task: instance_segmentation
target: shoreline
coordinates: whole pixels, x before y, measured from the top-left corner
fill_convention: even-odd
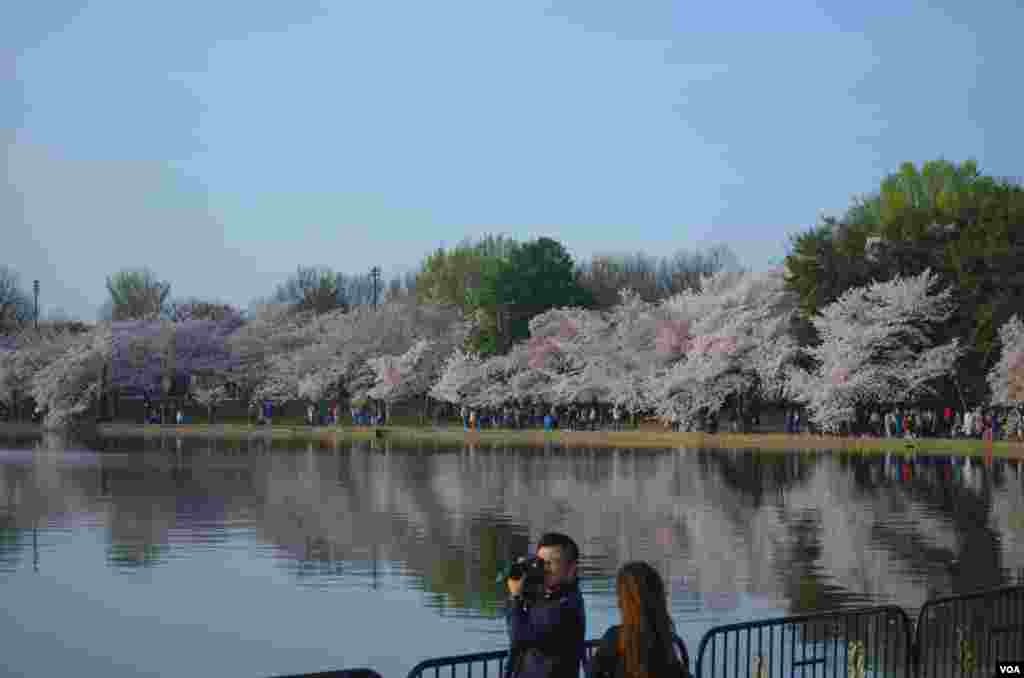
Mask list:
[[[642,430],[588,432],[496,429],[465,432],[460,427],[376,426],[277,426],[269,427],[234,424],[145,425],[125,423],[103,423],[79,429],[105,437],[139,436],[144,437],[178,436],[227,439],[248,438],[307,441],[330,443],[357,440],[381,440],[465,444],[516,445],[542,447],[554,444],[562,447],[611,448],[672,448],[753,449],[779,451],[820,450],[842,450],[864,452],[890,452],[979,456],[1024,459],[1024,442],[937,438],[845,438],[807,434],[763,433],[683,433]],[[40,434],[46,431],[40,426],[28,424],[0,424],[0,433]]]

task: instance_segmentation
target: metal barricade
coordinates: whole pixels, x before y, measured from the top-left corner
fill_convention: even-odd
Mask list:
[[[371,669],[365,668],[358,668],[354,669],[348,669],[324,671],[315,673],[297,674],[285,676],[281,676],[278,678],[382,678],[379,673]]]
[[[917,652],[917,678],[940,678],[944,676],[996,676],[996,662],[1000,660],[1024,660],[1024,586],[1014,586],[928,601],[920,609],[915,637]]]
[[[770,678],[816,678],[826,676],[849,678],[913,678],[913,651],[910,621],[903,609],[895,606],[886,606],[829,612],[726,625],[713,628],[704,635],[697,652],[695,678],[733,677]]]
[[[411,669],[407,678],[500,678],[504,675],[505,665],[509,654],[508,650],[493,651],[435,658],[422,661]],[[585,642],[585,654],[588,662],[599,645],[600,640],[590,640]],[[478,667],[479,671],[474,673],[474,667]]]
[[[1015,586],[928,601],[921,609],[914,634],[907,614],[897,606],[850,609],[713,627],[703,637],[696,653],[696,665],[689,664],[693,678],[737,677],[764,678],[930,678],[984,676],[995,675],[998,660],[1024,661],[1024,586]],[[503,678],[509,650],[500,650],[430,659],[418,663],[406,678]],[[369,668],[308,674],[301,678],[381,678]],[[585,643],[586,661],[590,661],[602,641],[590,640]],[[686,656],[686,647],[677,635],[674,640],[681,656]]]

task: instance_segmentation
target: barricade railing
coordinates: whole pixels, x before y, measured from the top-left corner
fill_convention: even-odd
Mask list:
[[[429,659],[421,662],[412,668],[406,678],[502,678],[509,653],[508,649],[495,651]],[[600,645],[601,639],[593,639],[585,642],[585,658],[588,663]],[[685,643],[676,635],[674,641],[678,655],[689,664],[690,659]],[[473,669],[478,664],[483,671],[474,674]],[[458,676],[456,671],[457,667],[467,667]],[[495,671],[490,673],[489,668],[496,665]]]
[[[1003,660],[1024,660],[1024,586],[1013,586],[928,601],[920,610],[915,636],[917,658],[918,678],[931,678],[981,676],[997,675],[996,662]]]
[[[694,656],[687,656],[692,678],[742,677],[759,678],[928,678],[994,676],[998,660],[1024,661],[1024,586],[1013,586],[928,601],[921,609],[913,632],[908,615],[896,605],[835,611],[718,626],[705,633]],[[508,649],[421,660],[406,678],[502,678],[509,655]],[[367,668],[342,671],[305,674],[300,678],[381,678]],[[602,641],[594,639],[585,642],[586,660],[590,660]],[[686,653],[685,644],[677,636],[674,640],[681,655]]]
[[[504,674],[505,667],[509,654],[508,649],[486,652],[459,655],[429,659],[422,661],[413,667],[408,674],[406,678],[501,678]],[[600,640],[590,640],[585,643],[586,658],[589,662],[600,643]],[[480,672],[474,673],[474,667],[480,667]],[[455,670],[465,668],[457,674]],[[489,670],[494,667],[493,671]]]
[[[366,668],[351,669],[331,670],[313,673],[299,674],[277,677],[280,678],[382,678],[376,671]]]
[[[851,677],[867,678],[874,677],[912,678],[913,654],[910,620],[901,607],[885,606],[828,612],[725,625],[712,628],[702,638],[696,656],[695,678],[714,678],[720,676],[748,676],[752,678]]]

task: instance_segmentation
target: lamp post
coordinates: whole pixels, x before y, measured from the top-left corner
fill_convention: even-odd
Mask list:
[[[381,274],[381,270],[379,266],[375,266],[370,269],[370,274],[373,284],[373,308],[376,309],[378,297],[378,285]]]
[[[162,385],[164,396],[164,401],[161,410],[161,424],[166,424],[166,418],[167,400],[171,391],[172,379],[169,373],[165,373],[162,379]]]
[[[39,316],[38,304],[39,290],[40,284],[38,279],[33,281],[34,296],[35,300],[34,311],[34,316],[35,330],[38,331],[38,314]]]

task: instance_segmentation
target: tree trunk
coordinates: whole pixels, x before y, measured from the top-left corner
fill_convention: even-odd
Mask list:
[[[965,412],[967,411],[967,407],[966,402],[964,399],[962,391],[959,384],[959,380],[954,374],[954,383],[964,411]]]
[[[208,423],[209,425],[213,425],[214,421],[213,420],[213,405],[212,403],[208,405]]]

